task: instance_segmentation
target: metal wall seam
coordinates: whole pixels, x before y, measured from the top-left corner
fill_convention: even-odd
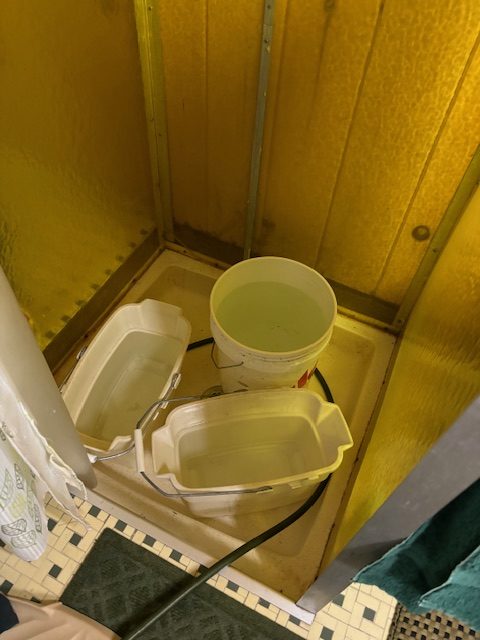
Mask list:
[[[266,104],[267,100],[269,75],[274,22],[275,0],[264,0],[264,12],[262,38],[257,97],[254,134],[252,144],[249,187],[245,225],[244,248],[243,258],[248,259],[251,255],[254,237],[260,172],[263,144]]]
[[[158,13],[154,2],[146,0],[134,0],[135,15],[145,100],[145,104],[155,207],[155,214],[161,246],[165,240],[174,241],[173,218],[170,179],[169,159],[163,66],[163,62],[159,29],[155,29],[158,24]]]

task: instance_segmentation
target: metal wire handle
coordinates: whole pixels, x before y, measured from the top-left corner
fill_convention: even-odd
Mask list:
[[[152,404],[145,412],[137,423],[135,429],[139,429],[143,432],[146,426],[157,417],[158,411],[166,407],[168,403],[172,401],[188,399],[188,397],[175,399],[169,399],[170,394],[177,388],[181,378],[181,373],[175,373],[171,379],[169,387],[163,397]],[[132,451],[135,447],[135,439],[131,443],[126,449],[102,456],[100,456],[93,452],[92,449],[85,445],[89,458],[92,463],[116,459],[123,456]]]
[[[168,398],[168,395],[178,386],[178,382],[172,378],[172,383],[169,390],[165,396],[151,405],[137,423],[134,433],[134,444],[136,451],[136,456],[137,470],[152,487],[163,496],[171,498],[196,497],[248,494],[254,494],[272,491],[273,487],[269,485],[255,488],[245,489],[219,490],[196,491],[184,492],[179,490],[170,478],[168,480],[176,493],[171,493],[164,490],[153,481],[145,472],[145,462],[143,444],[143,433],[147,425],[156,418],[158,411],[164,408],[173,402],[202,399],[203,395],[186,396],[174,398]]]
[[[273,486],[263,486],[258,488],[230,490],[213,490],[207,491],[185,492],[179,491],[170,478],[168,479],[171,485],[176,491],[176,493],[170,493],[163,490],[143,471],[139,471],[142,476],[150,485],[153,488],[163,496],[171,498],[200,497],[231,495],[265,493],[273,490]]]
[[[104,456],[97,456],[89,451],[89,457],[92,462],[111,460],[125,455],[134,449],[136,450],[136,456],[137,470],[152,487],[164,497],[173,498],[200,497],[265,493],[273,490],[273,487],[269,485],[255,488],[224,490],[215,490],[183,492],[178,489],[170,478],[168,480],[176,493],[171,493],[164,490],[160,487],[146,474],[144,469],[145,465],[143,442],[143,434],[149,424],[156,419],[159,411],[165,408],[171,403],[202,399],[204,395],[183,396],[174,398],[169,397],[172,392],[177,388],[181,378],[181,373],[176,373],[172,377],[169,387],[165,395],[160,399],[154,402],[144,413],[137,423],[134,432],[134,439],[127,449]]]
[[[145,412],[137,423],[135,428],[144,431],[147,425],[157,417],[159,411],[167,407],[170,403],[187,401],[192,400],[196,400],[204,398],[203,394],[186,396],[182,396],[174,398],[169,397],[172,392],[177,388],[182,374],[177,373],[172,376],[170,386],[165,395],[160,399],[154,402]]]
[[[210,355],[212,361],[215,367],[220,370],[222,369],[226,369],[239,367],[243,365],[244,363],[243,361],[238,364],[229,365],[221,366],[217,363],[215,359],[214,350],[216,345],[214,341],[212,344]]]
[[[66,384],[70,378],[74,371],[78,363],[85,353],[87,349],[87,345],[83,346],[85,347],[82,347],[75,357],[75,362],[74,364],[65,377],[59,387],[59,391],[62,392]]]

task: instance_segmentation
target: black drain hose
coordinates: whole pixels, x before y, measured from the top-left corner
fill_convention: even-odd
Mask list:
[[[266,531],[260,534],[236,549],[205,570],[199,575],[194,577],[187,585],[171,598],[164,603],[158,610],[124,637],[123,640],[134,640],[195,589],[215,575],[221,570],[234,562],[248,552],[279,533],[292,524],[302,516],[316,503],[323,493],[331,477],[329,476],[319,484],[311,496],[294,512],[289,516]]]
[[[281,532],[300,518],[315,504],[325,491],[331,476],[330,475],[320,483],[312,494],[298,509],[281,521],[231,552],[203,571],[197,576],[192,577],[191,581],[176,594],[160,606],[158,610],[134,629],[124,636],[122,640],[135,640],[145,631],[190,593],[226,567],[253,549]],[[320,372],[315,369],[315,374],[323,389],[327,400],[330,402],[334,401],[330,388]],[[212,343],[214,338],[208,338],[189,344],[187,351]]]

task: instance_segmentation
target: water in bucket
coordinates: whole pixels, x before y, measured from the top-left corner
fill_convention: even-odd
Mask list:
[[[210,324],[216,347],[216,365],[220,370],[221,384],[226,394],[241,389],[262,389],[297,386],[302,387],[307,384],[317,363],[320,352],[325,348],[331,336],[336,314],[336,300],[330,285],[319,273],[303,264],[286,258],[268,256],[246,260],[231,267],[217,280],[210,297]]]
[[[217,318],[223,328],[233,339],[250,348],[271,352],[285,352],[303,348],[317,341],[328,328],[329,321],[317,302],[304,292],[292,286],[279,282],[258,281],[245,284],[229,294],[220,303],[217,312]]]

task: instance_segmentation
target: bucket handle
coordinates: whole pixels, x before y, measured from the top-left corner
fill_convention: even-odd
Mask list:
[[[59,387],[59,390],[61,394],[63,390],[74,371],[78,363],[85,353],[87,349],[87,344],[80,349],[80,350],[75,357],[75,362],[64,378]]]
[[[178,498],[201,497],[230,495],[253,494],[263,493],[272,491],[273,487],[269,485],[254,488],[250,488],[223,490],[204,490],[184,491],[176,487],[172,479],[168,478],[174,492],[166,491],[147,475],[145,471],[145,462],[143,438],[145,425],[158,408],[159,403],[163,401],[165,405],[178,399],[168,399],[165,397],[150,407],[138,423],[134,431],[134,444],[136,455],[136,469],[153,488],[164,497],[173,498]]]
[[[233,489],[229,490],[208,490],[184,491],[177,488],[171,478],[167,478],[175,492],[167,492],[142,471],[140,472],[150,485],[153,488],[164,497],[173,498],[190,498],[201,497],[224,496],[232,495],[257,494],[270,492],[273,490],[273,486],[268,485],[255,488]]]
[[[223,369],[234,368],[242,366],[244,363],[243,361],[238,364],[220,366],[215,359],[215,354],[214,350],[216,345],[214,341],[212,344],[210,356],[213,363],[216,368],[220,370]]]

